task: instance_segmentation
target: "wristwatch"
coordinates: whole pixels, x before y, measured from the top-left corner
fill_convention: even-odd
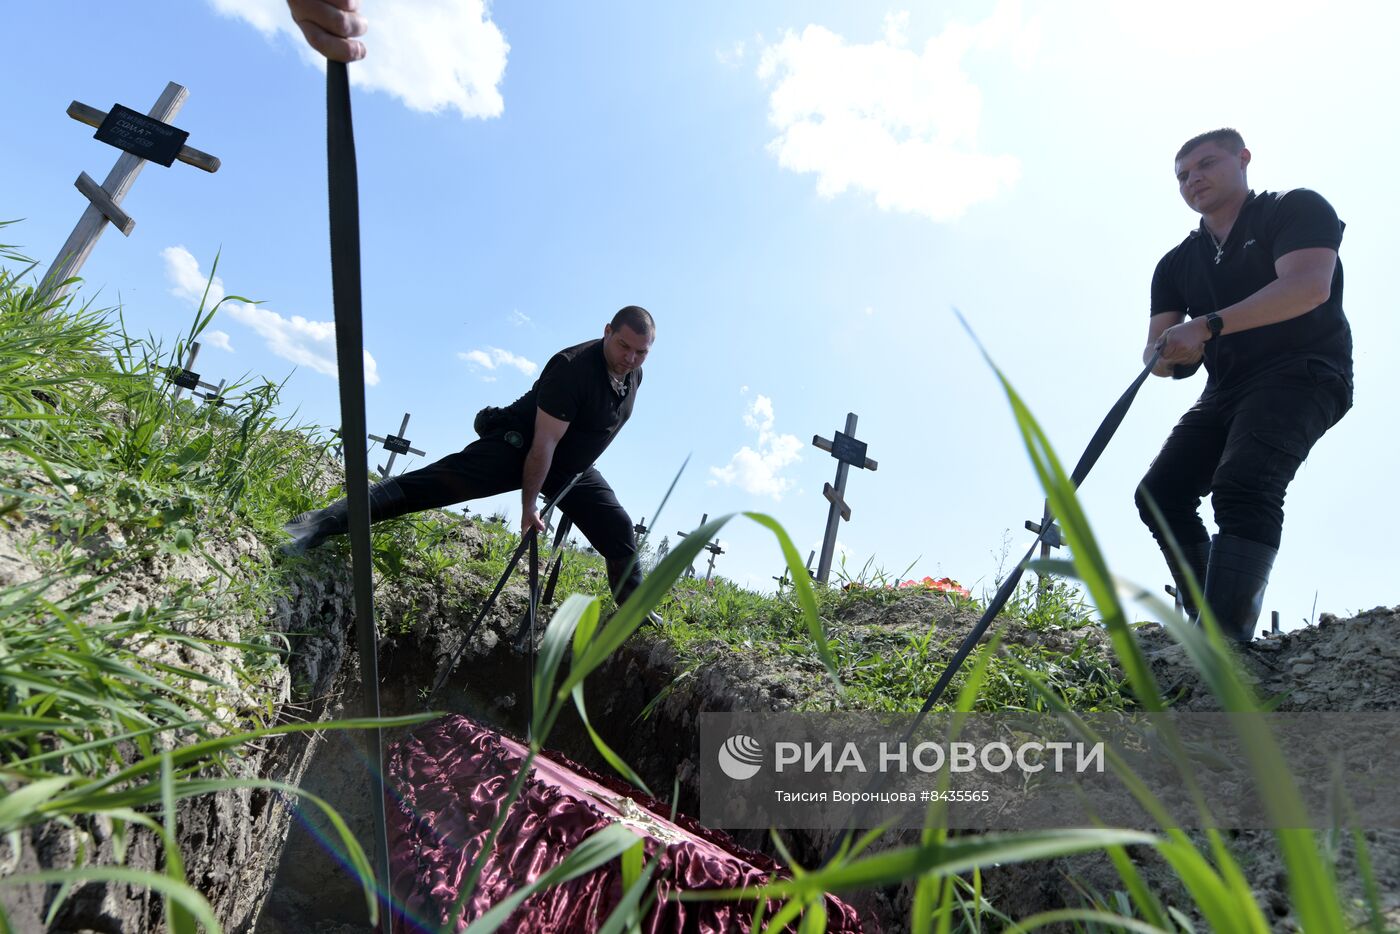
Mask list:
[[[1206,321],[1210,336],[1212,340],[1221,334],[1223,327],[1223,320],[1218,313],[1213,312],[1206,315]]]

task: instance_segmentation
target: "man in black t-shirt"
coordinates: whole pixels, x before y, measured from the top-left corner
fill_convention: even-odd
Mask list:
[[[640,585],[641,573],[635,560],[637,545],[632,521],[601,474],[593,464],[631,415],[643,374],[641,367],[656,337],[653,317],[640,306],[626,306],[605,326],[603,338],[568,347],[553,356],[529,391],[506,408],[487,408],[477,415],[475,426],[481,437],[462,450],[428,466],[376,484],[370,491],[372,522],[515,490],[522,490],[522,532],[545,530],[536,505],[540,492],[552,498],[576,476],[580,477],[558,506],[606,561],[610,584],[619,605]],[[292,539],[282,552],[295,555],[320,545],[327,537],[348,531],[348,506],[344,498],[328,507],[299,515],[284,527]]]
[[[1175,167],[1181,196],[1202,218],[1200,225],[1158,263],[1152,280],[1150,321],[1144,363],[1160,350],[1155,375],[1185,378],[1204,363],[1208,376],[1202,395],[1176,425],[1137,490],[1136,501],[1142,517],[1163,550],[1180,593],[1194,617],[1184,573],[1168,543],[1174,539],[1226,636],[1243,643],[1252,640],[1272,565],[1281,540],[1285,490],[1316,441],[1348,411],[1352,401],[1351,331],[1342,309],[1342,269],[1337,256],[1344,227],[1323,197],[1306,189],[1255,194],[1245,182],[1251,155],[1237,130],[1221,129],[1191,139],[1176,154]],[[1197,511],[1205,494],[1211,493],[1218,533],[1212,541]]]

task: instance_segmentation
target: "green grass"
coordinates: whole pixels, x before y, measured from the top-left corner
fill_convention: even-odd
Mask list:
[[[51,921],[76,883],[97,880],[142,884],[165,895],[171,930],[193,931],[196,918],[209,927],[209,905],[184,881],[172,823],[174,802],[193,795],[251,786],[296,793],[275,783],[237,779],[233,760],[243,743],[269,735],[276,712],[273,677],[285,663],[286,639],[249,623],[236,639],[211,634],[216,620],[260,619],[284,584],[280,570],[220,548],[230,529],[251,529],[268,537],[304,494],[299,479],[313,472],[318,445],[276,415],[277,385],[244,379],[228,389],[231,406],[220,409],[172,399],[163,372],[210,321],[215,309],[200,309],[188,333],[170,349],[126,335],[119,314],[75,302],[43,302],[17,271],[0,270],[0,529],[30,561],[35,577],[0,589],[0,832],[20,847],[27,831],[53,821],[70,827],[85,854],[94,820],[108,821],[119,841],[139,827],[164,841],[166,874],[88,862],[31,876],[7,876],[0,884],[52,884]],[[140,602],[112,606],[113,591],[180,561],[200,570],[146,590]],[[350,859],[365,867],[364,853],[334,815]],[[12,248],[0,248],[9,264],[21,262]]]
[[[983,607],[979,602],[949,594],[886,587],[879,572],[844,589],[818,588],[815,594],[819,614],[827,624],[837,668],[846,691],[839,703],[844,710],[917,711],[941,673],[945,662]],[[975,702],[977,712],[1011,709],[1045,712],[1044,701],[1018,674],[1020,666],[1028,668],[1061,691],[1077,709],[1104,711],[1131,705],[1121,692],[1122,677],[1109,646],[1080,636],[1097,626],[1076,588],[1056,580],[1040,598],[1031,584],[1021,589],[1003,614],[1022,632],[1053,636],[1037,644],[1007,644],[990,659],[988,680]],[[714,662],[727,649],[760,667],[780,675],[786,670],[800,676],[817,657],[802,611],[792,591],[766,595],[748,591],[721,577],[710,581],[682,578],[656,608],[666,621],[664,636],[677,647],[683,668]],[[829,709],[838,701],[828,692],[798,698],[798,709]],[[967,679],[964,671],[952,681],[951,697]],[[879,622],[855,623],[874,614],[884,614]],[[903,622],[889,625],[892,613]],[[935,709],[951,710],[948,702]]]

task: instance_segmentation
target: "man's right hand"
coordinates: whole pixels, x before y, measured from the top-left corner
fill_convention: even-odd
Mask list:
[[[303,33],[309,45],[330,60],[344,62],[358,61],[366,56],[366,45],[355,38],[367,32],[367,22],[358,12],[359,0],[286,0],[292,17]]]
[[[545,531],[545,526],[540,517],[537,506],[532,502],[523,504],[521,528],[522,535],[527,534],[532,530],[542,535]]]

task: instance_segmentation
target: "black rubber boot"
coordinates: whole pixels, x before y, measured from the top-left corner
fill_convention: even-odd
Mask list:
[[[1197,586],[1204,591],[1212,545],[1210,541],[1205,541],[1182,546],[1182,551],[1187,567],[1194,576]],[[1194,622],[1199,615],[1184,573],[1177,565],[1169,549],[1163,551],[1176,590],[1187,618]]]
[[[630,558],[621,560],[605,559],[610,586],[615,598],[615,602],[619,608],[628,600],[640,585],[643,577],[639,561]],[[654,612],[648,612],[645,621],[654,625],[660,624],[661,620]],[[630,563],[632,571],[624,577],[623,573]]]
[[[605,559],[605,561],[610,588],[619,607],[628,599],[641,583],[642,577],[639,561],[630,557],[626,559]],[[630,564],[630,572],[627,571]]]
[[[322,544],[328,537],[348,533],[348,499],[342,498],[324,508],[305,512],[296,516],[282,527],[292,539],[281,547],[281,554],[288,556],[300,556]],[[396,479],[391,478],[370,487],[370,501],[371,523],[400,516],[407,512],[404,494]]]
[[[1214,537],[1210,552],[1204,595],[1224,636],[1237,642],[1246,644],[1252,641],[1263,603],[1264,594],[1277,552],[1275,548],[1230,534],[1219,534]]]

